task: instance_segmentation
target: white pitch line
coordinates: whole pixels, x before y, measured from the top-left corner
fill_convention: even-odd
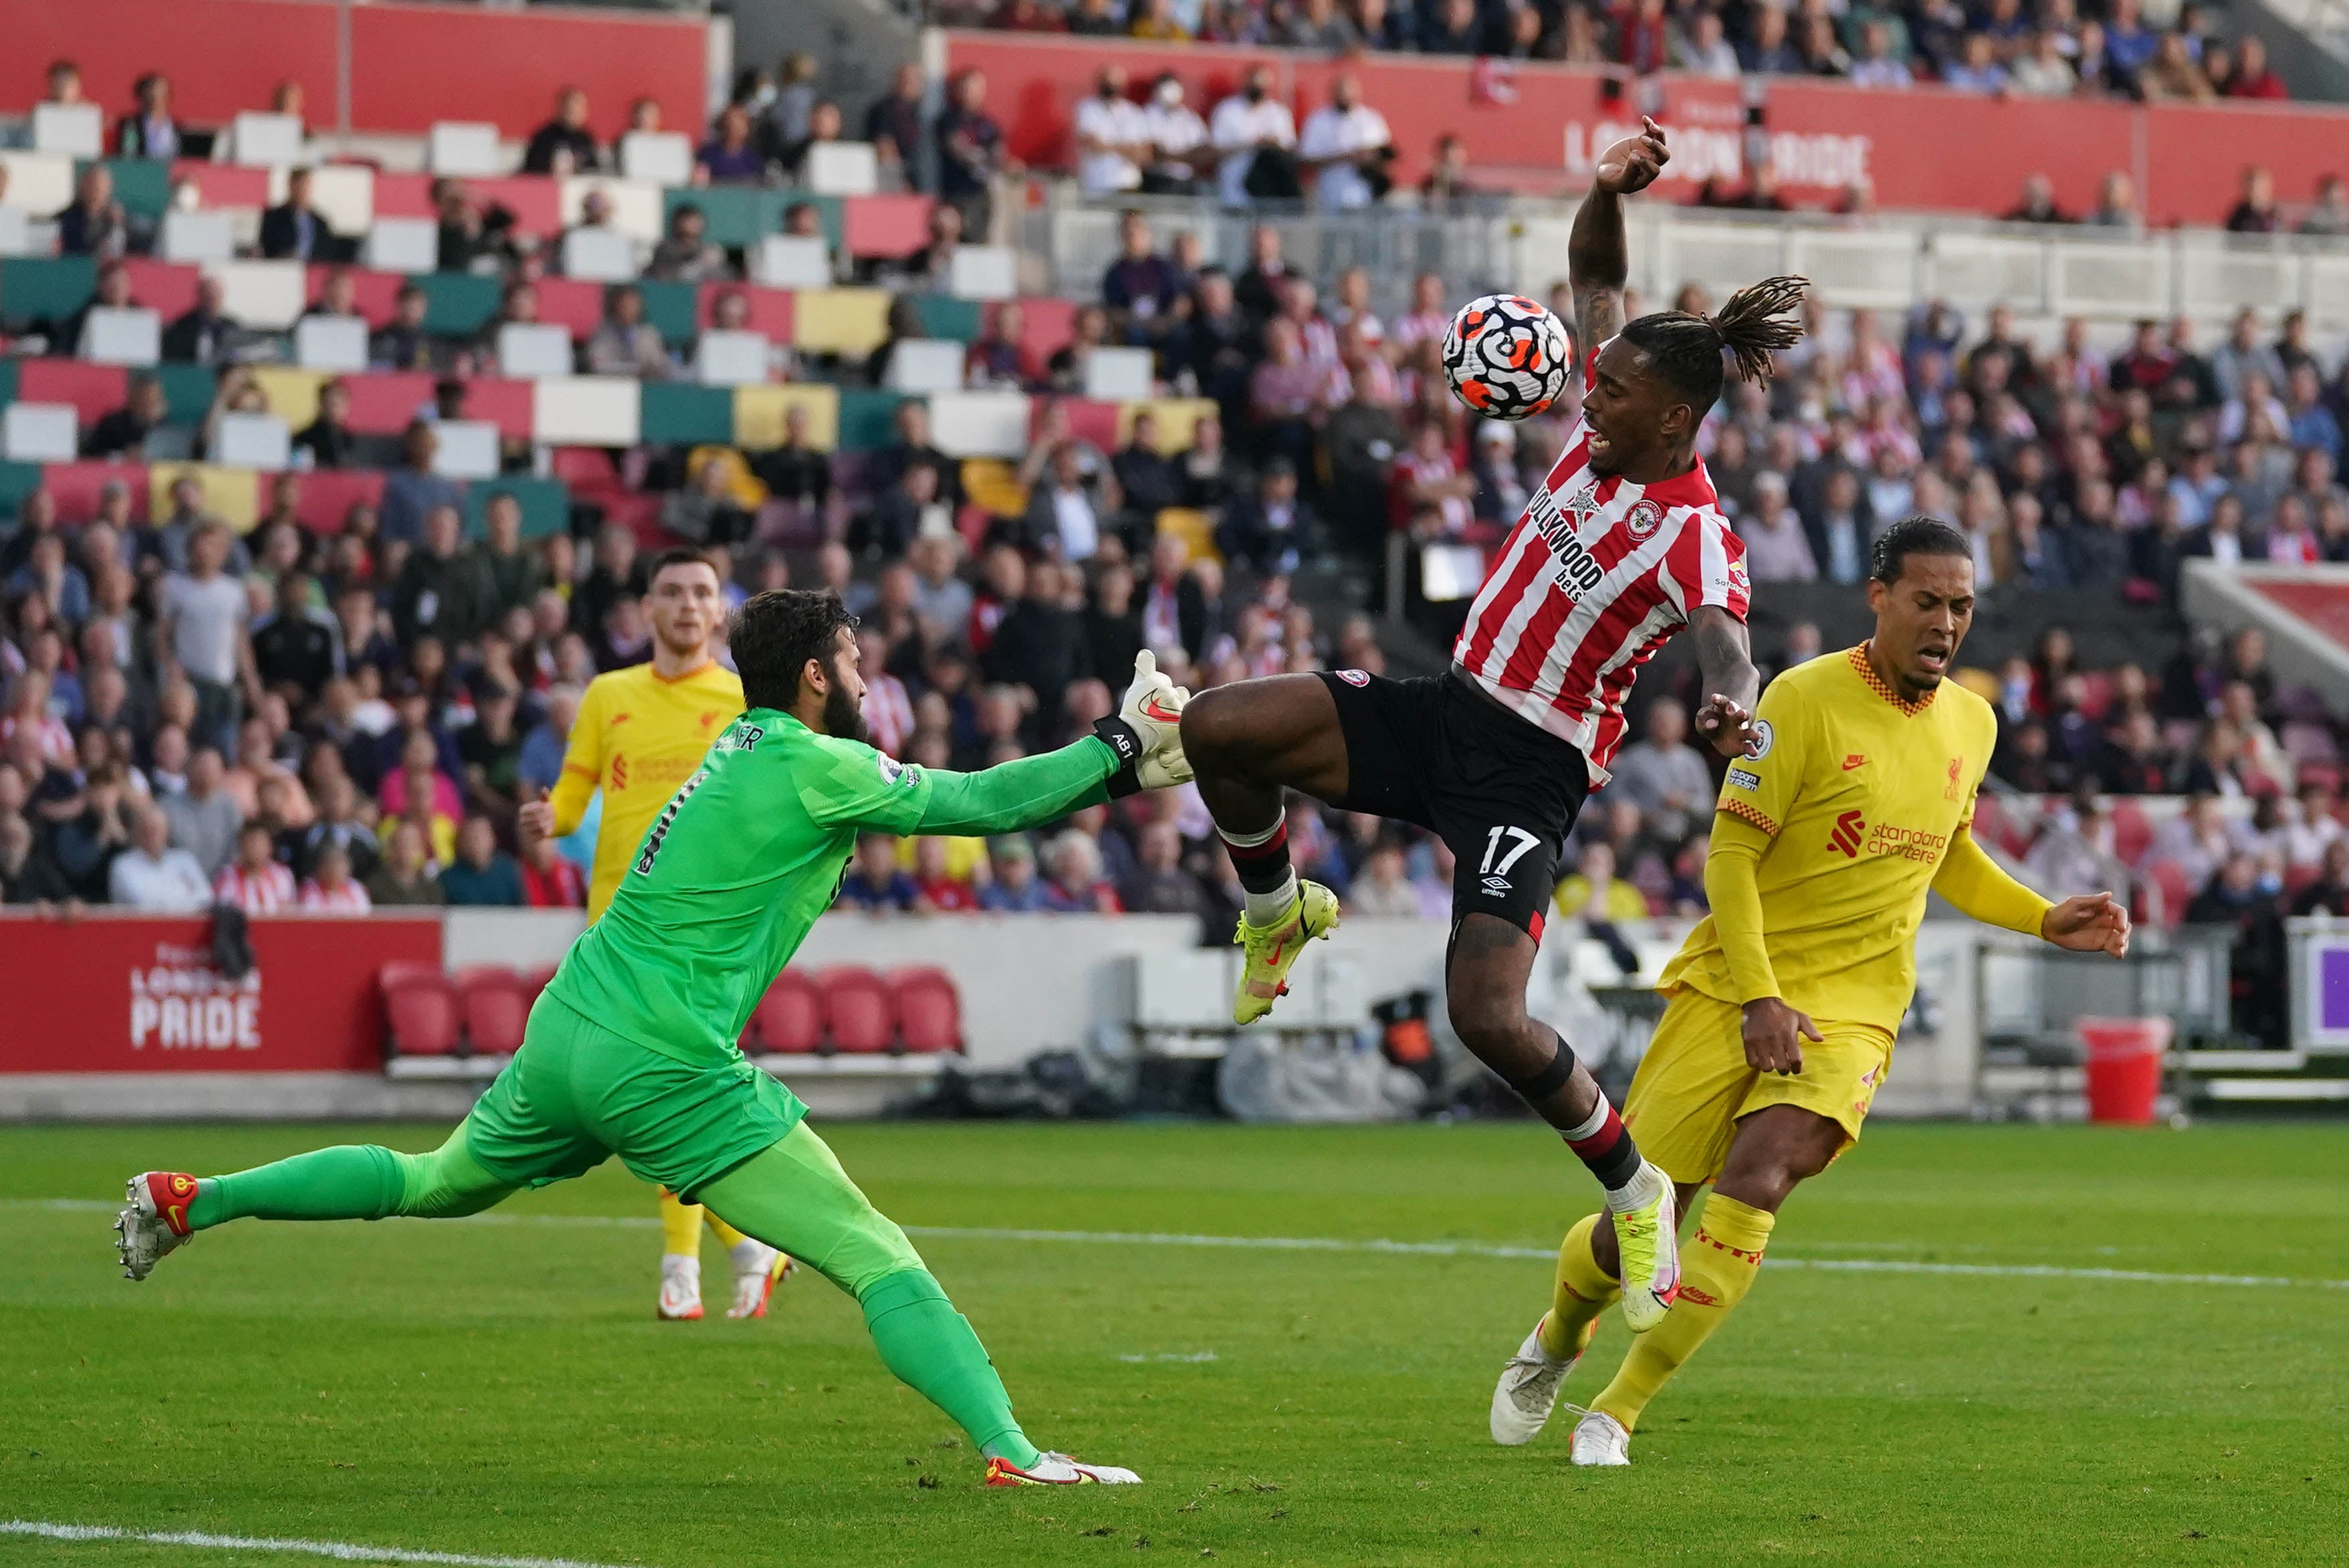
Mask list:
[[[432,1564],[451,1568],[616,1568],[611,1565],[560,1558],[480,1555],[300,1539],[256,1538],[191,1532],[143,1532],[113,1527],[13,1520],[0,1522],[0,1534],[35,1536],[64,1541],[116,1541],[197,1548],[304,1554],[352,1562]]]
[[[907,1235],[932,1239],[1174,1247],[1546,1261],[1556,1258],[1556,1246],[1339,1237],[1241,1236],[1150,1232],[1110,1232],[905,1225]],[[1969,1264],[1878,1258],[1852,1259],[1770,1253],[1765,1267],[1901,1274],[2051,1279],[2092,1282],[2237,1287],[2349,1290],[2349,1279],[2305,1279],[2284,1276],[2027,1264]],[[480,1214],[456,1223],[650,1229],[661,1224],[657,1217],[546,1214]],[[27,1207],[81,1212],[116,1212],[119,1203],[71,1199],[0,1199],[0,1207]]]

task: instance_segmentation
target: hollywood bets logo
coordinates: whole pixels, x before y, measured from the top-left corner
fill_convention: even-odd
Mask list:
[[[255,1050],[261,1047],[261,976],[257,968],[235,982],[223,977],[212,966],[209,949],[158,943],[154,965],[131,970],[129,976],[129,1043],[133,1050]]]

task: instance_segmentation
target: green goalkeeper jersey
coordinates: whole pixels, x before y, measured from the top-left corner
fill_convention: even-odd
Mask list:
[[[987,834],[1034,827],[1104,799],[1121,760],[1110,744],[1090,736],[1059,750],[967,775],[900,764],[867,745],[815,733],[788,713],[751,707],[730,725],[645,832],[606,911],[571,947],[545,994],[611,1032],[688,1065],[719,1065],[740,1057],[737,1041],[757,1003],[836,895],[859,832]]]

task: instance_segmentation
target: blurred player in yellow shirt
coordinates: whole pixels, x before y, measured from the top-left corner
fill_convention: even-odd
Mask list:
[[[721,585],[712,563],[697,552],[680,549],[665,552],[653,562],[644,606],[654,634],[652,661],[599,676],[587,686],[572,729],[562,776],[548,800],[523,807],[521,821],[524,831],[561,837],[576,830],[599,787],[604,800],[590,881],[588,919],[600,917],[650,824],[744,706],[740,681],[716,659],[710,647],[724,621]],[[665,1239],[657,1315],[666,1320],[693,1320],[704,1316],[698,1272],[704,1208],[680,1203],[664,1188],[659,1196]],[[772,1249],[709,1216],[735,1266],[735,1290],[728,1317],[764,1317],[774,1284],[791,1262]]]
[[[1969,836],[1974,799],[1997,736],[1994,712],[1980,696],[1946,679],[1974,611],[1974,562],[1965,536],[1929,518],[1892,525],[1873,546],[1868,597],[1877,623],[1871,640],[1780,675],[1758,703],[1759,750],[1730,765],[1714,816],[1704,882],[1713,913],[1695,927],[1659,983],[1670,1000],[1630,1088],[1622,1117],[1649,1157],[1674,1181],[1682,1214],[1704,1185],[1714,1187],[1683,1260],[1680,1293],[1662,1324],[1639,1338],[1572,1435],[1576,1465],[1627,1465],[1630,1434],[1644,1407],[1744,1296],[1756,1274],[1778,1211],[1798,1182],[1820,1173],[1853,1142],[1889,1068],[1896,1032],[1915,991],[1914,942],[1930,889],[1972,917],[2076,951],[2126,954],[2129,919],[2109,892],[2049,903],[2003,872]],[[1491,1410],[1495,1440],[1521,1444],[1537,1434],[1619,1287],[1615,1236],[1590,1216],[1573,1227],[1561,1248],[1552,1306],[1504,1371]]]

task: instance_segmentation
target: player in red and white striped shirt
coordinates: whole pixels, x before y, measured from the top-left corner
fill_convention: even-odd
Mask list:
[[[1621,324],[1628,267],[1620,199],[1652,183],[1669,155],[1661,130],[1652,123],[1608,150],[1576,218],[1568,250],[1578,338],[1587,351],[1583,414],[1560,459],[1499,552],[1444,676],[1396,682],[1355,670],[1242,682],[1199,695],[1183,716],[1184,747],[1247,892],[1238,937],[1247,954],[1234,1017],[1245,1024],[1270,1010],[1302,945],[1339,923],[1335,895],[1294,875],[1284,838],[1283,789],[1298,789],[1339,809],[1414,821],[1440,834],[1457,860],[1446,990],[1450,1018],[1464,1044],[1557,1130],[1604,1187],[1620,1245],[1625,1318],[1636,1333],[1661,1321],[1679,1286],[1671,1181],[1644,1161],[1596,1083],[1554,1029],[1527,1016],[1524,996],[1564,843],[1588,789],[1601,784],[1624,727],[1621,707],[1638,666],[1684,627],[1696,637],[1706,692],[1696,727],[1729,756],[1756,745],[1750,710],[1759,687],[1743,627],[1748,595],[1740,544],[1725,524],[1694,445],[1701,422],[1723,394],[1724,352],[1748,377],[1767,377],[1772,351],[1796,340],[1802,280],[1776,279],[1733,295],[1715,319],[1673,312]]]
[[[247,916],[271,914],[296,907],[297,888],[290,869],[274,860],[274,842],[269,829],[259,823],[247,823],[239,833],[235,859],[216,875],[213,891],[215,901],[240,908]]]

